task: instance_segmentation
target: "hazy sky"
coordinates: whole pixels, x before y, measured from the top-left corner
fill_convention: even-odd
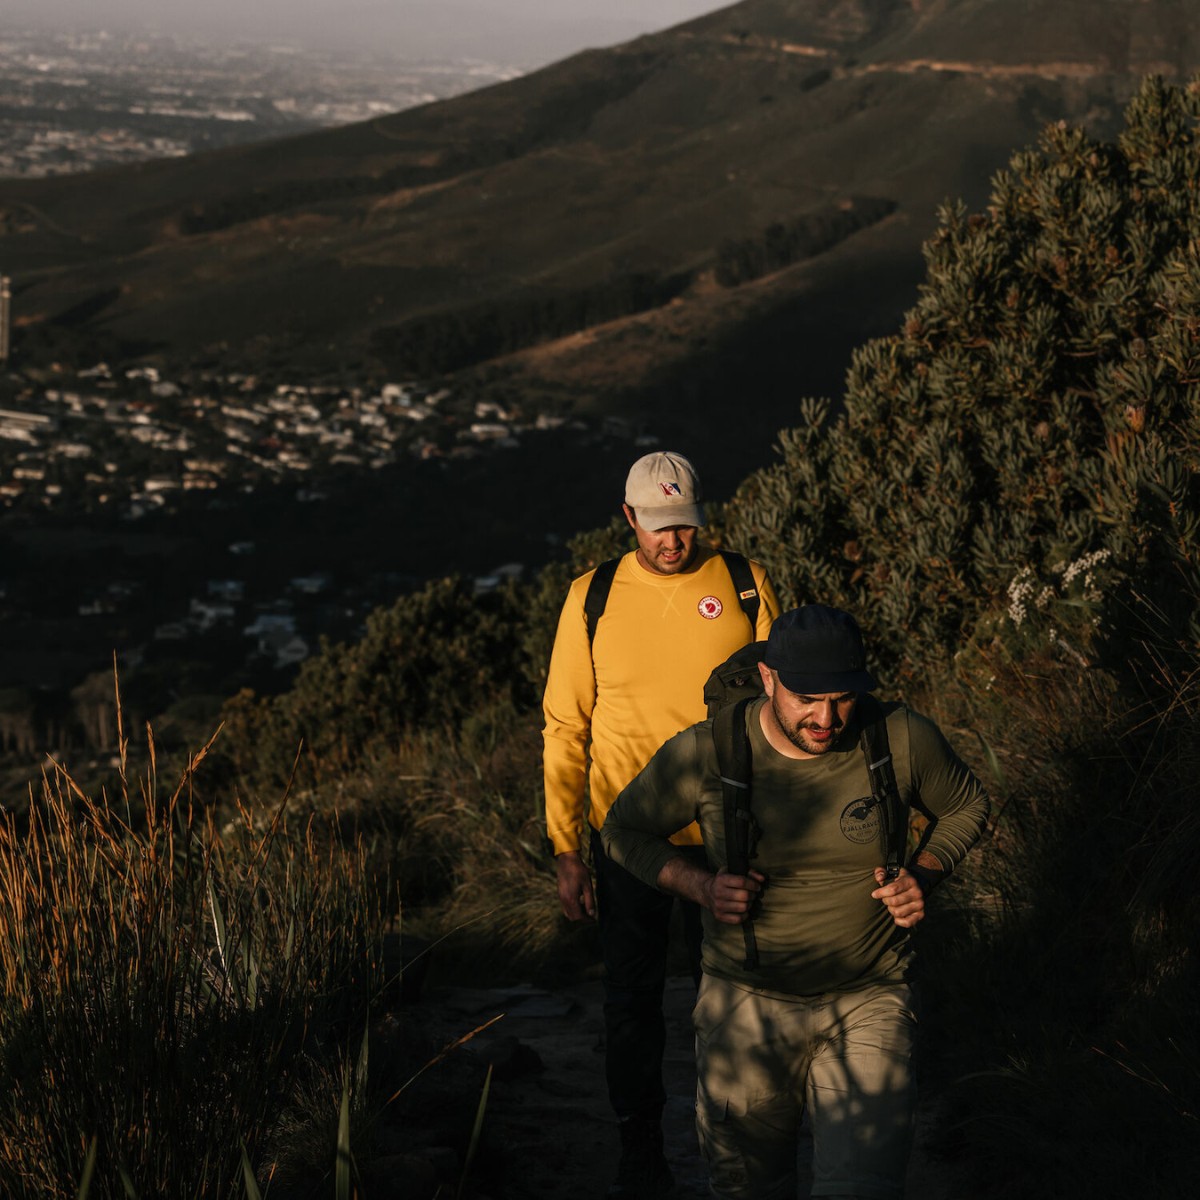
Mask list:
[[[138,27],[221,35],[371,47],[400,55],[472,55],[535,64],[587,47],[609,44],[678,23],[724,6],[720,0],[0,0],[0,33],[8,22],[97,29]]]

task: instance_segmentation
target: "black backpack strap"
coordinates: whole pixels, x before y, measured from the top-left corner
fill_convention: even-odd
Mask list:
[[[757,621],[761,602],[758,590],[748,560],[742,555],[736,552],[721,550],[720,554],[729,572],[739,604],[750,623],[752,640],[757,637]]]
[[[593,644],[599,619],[604,613],[614,577],[621,558],[614,558],[605,561],[597,566],[588,587],[584,602],[584,610],[587,626],[589,647]]]
[[[870,694],[861,694],[858,701],[859,717],[862,727],[860,742],[867,768],[871,789],[879,815],[881,849],[884,858],[885,879],[890,881],[898,876],[908,837],[908,807],[902,797],[898,786],[888,738],[886,714],[883,706]]]
[[[758,836],[758,828],[750,808],[751,796],[751,751],[745,716],[751,697],[723,706],[714,717],[712,728],[723,798],[727,868],[732,874],[746,876],[755,853]],[[756,970],[759,964],[758,951],[752,916],[748,916],[742,926],[745,945],[745,970]]]

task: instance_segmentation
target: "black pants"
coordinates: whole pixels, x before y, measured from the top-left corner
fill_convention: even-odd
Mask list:
[[[618,1118],[645,1116],[658,1119],[666,1100],[662,1071],[665,1037],[663,1002],[670,920],[674,899],[644,884],[605,855],[598,834],[592,830],[591,845],[596,881],[598,918],[605,972],[606,1073],[610,1102]],[[688,958],[694,981],[699,983],[701,934],[700,907],[693,902],[681,901]],[[681,854],[698,865],[708,866],[702,846],[678,847]]]

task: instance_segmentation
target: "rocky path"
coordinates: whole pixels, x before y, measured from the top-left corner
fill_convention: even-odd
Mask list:
[[[418,1006],[444,1026],[469,1031],[503,1012],[503,1017],[458,1052],[481,1064],[491,1062],[494,1070],[481,1151],[471,1175],[470,1196],[498,1200],[601,1200],[614,1174],[619,1151],[616,1123],[608,1108],[604,1084],[602,1000],[600,983],[590,980],[553,992],[524,985],[505,989],[450,988],[430,992]],[[690,1014],[694,993],[688,977],[670,978],[666,996],[668,1032],[665,1073],[669,1098],[663,1122],[667,1153],[676,1181],[676,1200],[703,1200],[709,1193],[697,1149],[693,1123],[694,1067]],[[957,1185],[947,1167],[926,1154],[919,1135],[908,1181],[908,1194],[926,1200],[964,1200],[972,1191]],[[808,1147],[801,1142],[802,1167]],[[801,1196],[808,1195],[802,1176]]]

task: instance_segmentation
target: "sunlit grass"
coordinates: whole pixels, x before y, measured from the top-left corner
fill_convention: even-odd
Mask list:
[[[91,1198],[243,1195],[243,1153],[262,1179],[273,1172],[261,1156],[289,1103],[301,1062],[331,1056],[362,1028],[382,981],[381,949],[387,891],[374,876],[369,846],[308,821],[299,831],[289,828],[282,802],[271,812],[241,808],[224,820],[193,802],[192,778],[205,753],[195,755],[172,791],[160,791],[152,737],[148,740],[146,772],[131,783],[122,738],[119,794],[86,795],[63,765],[51,764],[26,813],[0,821],[0,1195],[72,1198],[86,1179]]]

